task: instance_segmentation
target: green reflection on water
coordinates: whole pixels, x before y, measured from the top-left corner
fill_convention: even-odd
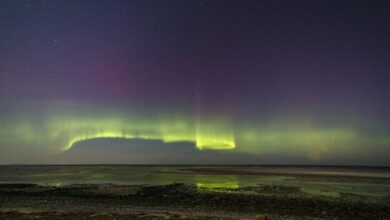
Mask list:
[[[204,183],[198,182],[200,183],[196,183],[197,188],[202,189],[237,189],[239,188],[239,184],[235,183],[229,183],[231,182],[225,183]]]
[[[215,190],[219,189],[220,190],[238,189],[240,186],[236,176],[222,175],[196,175],[195,174],[194,179],[195,184],[198,189]]]

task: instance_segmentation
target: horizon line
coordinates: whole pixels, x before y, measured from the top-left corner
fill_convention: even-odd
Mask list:
[[[285,167],[289,167],[287,166],[294,167],[350,167],[373,168],[390,168],[390,165],[366,165],[346,164],[342,165],[328,164],[163,164],[141,164],[119,163],[84,163],[86,164],[80,163],[57,163],[59,164],[51,163],[44,163],[40,164],[36,163],[27,164],[17,163],[12,164],[0,164],[0,166],[266,166],[273,167],[271,166],[278,167],[278,166]]]

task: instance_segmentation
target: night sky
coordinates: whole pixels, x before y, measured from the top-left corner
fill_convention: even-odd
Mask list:
[[[1,0],[0,5],[0,164],[33,163],[138,163],[288,164],[390,165],[390,1],[370,0],[283,1],[217,0],[112,1],[88,0],[84,1],[62,0]]]

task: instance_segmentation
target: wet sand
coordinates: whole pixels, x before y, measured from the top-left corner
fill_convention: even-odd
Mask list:
[[[219,174],[252,175],[274,175],[297,176],[301,176],[344,177],[376,178],[381,178],[390,179],[390,169],[384,168],[353,168],[331,167],[324,168],[320,167],[280,167],[276,166],[266,167],[252,167],[248,166],[245,170],[232,167],[196,168],[180,169],[183,171],[191,172],[195,173],[214,174],[214,175]]]

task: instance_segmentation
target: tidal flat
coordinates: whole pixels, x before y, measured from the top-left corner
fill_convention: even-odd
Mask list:
[[[319,167],[297,166],[151,166],[103,165],[85,166],[0,166],[0,219],[172,219],[390,219],[390,169],[381,167]]]

